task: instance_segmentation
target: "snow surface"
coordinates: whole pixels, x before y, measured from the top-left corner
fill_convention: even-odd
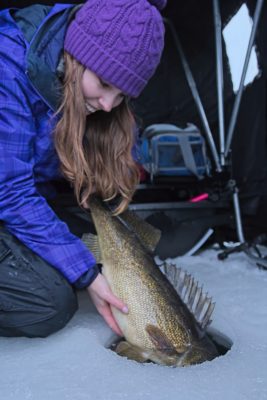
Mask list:
[[[228,259],[220,262],[217,258],[217,250],[209,249],[196,256],[184,256],[176,260],[177,264],[188,271],[202,284],[216,302],[212,327],[221,332],[232,340],[233,346],[225,355],[200,365],[181,368],[166,367],[153,364],[139,364],[121,357],[105,347],[113,335],[90,303],[86,293],[80,293],[80,309],[67,326],[59,332],[45,339],[9,338],[0,338],[0,400],[86,400],[90,399],[99,400],[134,400],[138,399],[147,400],[203,400],[262,400],[267,398],[267,272],[256,267],[254,263],[241,253],[231,255]]]

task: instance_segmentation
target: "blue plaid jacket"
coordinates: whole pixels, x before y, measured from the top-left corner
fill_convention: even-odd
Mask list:
[[[71,284],[94,270],[96,261],[78,237],[71,234],[66,224],[59,220],[47,203],[46,198],[48,181],[60,178],[59,163],[53,144],[52,133],[55,122],[52,117],[60,97],[60,84],[55,72],[62,51],[64,36],[69,17],[73,6],[59,4],[53,7],[37,6],[30,7],[24,15],[24,10],[20,11],[20,19],[10,10],[0,11],[0,217],[7,229],[26,245],[62,273]]]

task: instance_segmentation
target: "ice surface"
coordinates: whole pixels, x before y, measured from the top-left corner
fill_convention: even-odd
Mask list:
[[[79,311],[64,329],[46,339],[0,338],[0,400],[91,400],[122,400],[177,400],[260,400],[267,399],[267,272],[259,269],[243,254],[234,254],[224,261],[218,261],[216,250],[210,249],[196,256],[179,257],[176,261],[177,265],[187,270],[202,284],[216,302],[212,327],[231,338],[233,342],[232,348],[227,354],[209,362],[185,368],[174,368],[148,364],[142,365],[121,357],[104,347],[111,338],[111,332],[93,308],[88,299],[86,293],[81,293]]]

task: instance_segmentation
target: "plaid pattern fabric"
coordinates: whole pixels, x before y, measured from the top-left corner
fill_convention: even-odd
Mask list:
[[[48,205],[44,195],[43,189],[49,181],[60,178],[59,161],[54,148],[52,137],[53,128],[55,123],[52,111],[31,85],[25,72],[25,53],[27,48],[22,35],[10,16],[8,11],[4,10],[0,15],[0,219],[4,222],[7,229],[26,245],[58,270],[72,283],[78,279],[96,263],[95,259],[78,237],[71,234],[66,224],[60,221]]]

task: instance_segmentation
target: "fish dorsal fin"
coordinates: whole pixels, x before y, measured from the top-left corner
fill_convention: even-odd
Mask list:
[[[82,241],[89,250],[94,256],[96,260],[97,263],[101,263],[101,253],[99,243],[98,236],[91,233],[84,233],[81,239]]]
[[[101,200],[95,195],[90,195],[90,202],[91,208],[102,209],[102,212],[106,212],[113,218],[117,219],[120,223],[124,225],[128,232],[132,234],[137,238],[144,248],[152,254],[154,251],[161,237],[161,230],[155,227],[145,220],[138,215],[133,210],[127,209],[122,213],[118,215],[113,215],[113,209],[112,205]],[[96,235],[87,233],[82,236],[82,240],[89,249],[93,252],[97,252],[99,255],[100,249]],[[91,209],[92,217],[93,213]]]
[[[211,318],[215,305],[215,302],[212,302],[212,298],[208,297],[208,293],[203,293],[203,287],[200,287],[198,283],[194,279],[191,275],[184,271],[180,268],[177,268],[175,264],[164,262],[160,267],[161,270],[170,282],[182,300],[203,330],[205,330],[212,321]]]
[[[127,228],[131,230],[139,239],[141,243],[145,246],[147,250],[153,253],[160,239],[161,235],[161,231],[153,226],[149,223],[137,215],[134,211],[128,209],[118,216],[120,220],[122,220],[127,226]]]
[[[160,239],[161,235],[161,231],[150,224],[144,220],[131,210],[126,210],[125,212],[118,216],[113,217],[121,221],[125,227],[135,235],[136,235],[141,244],[151,253],[154,251]],[[93,254],[97,261],[97,262],[101,262],[101,252],[99,243],[98,236],[91,233],[83,233],[81,240],[86,246]]]

